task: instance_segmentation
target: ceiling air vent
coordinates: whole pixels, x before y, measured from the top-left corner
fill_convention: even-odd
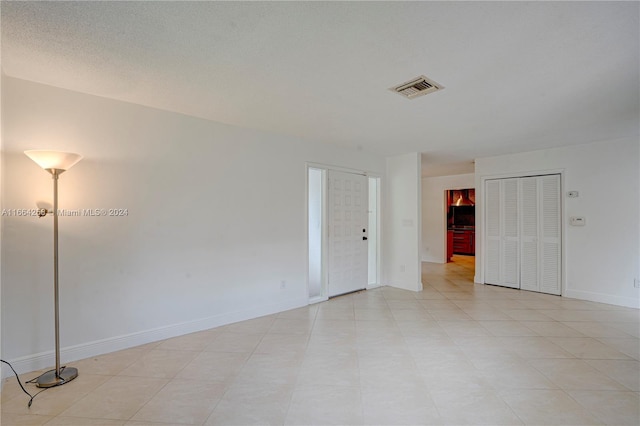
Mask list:
[[[389,89],[409,99],[424,95],[443,89],[443,86],[424,76],[420,76],[410,81],[396,86]]]

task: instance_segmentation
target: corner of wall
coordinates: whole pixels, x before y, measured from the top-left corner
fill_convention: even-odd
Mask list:
[[[384,247],[384,258],[385,280],[387,285],[412,291],[418,291],[422,288],[421,279],[421,261],[420,257],[421,221],[421,158],[419,153],[412,153],[387,158],[387,181],[385,202],[384,231],[385,240]]]

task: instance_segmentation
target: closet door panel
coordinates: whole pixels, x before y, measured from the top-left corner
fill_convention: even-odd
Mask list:
[[[538,278],[539,258],[538,235],[538,221],[539,217],[538,210],[538,177],[528,177],[519,180],[520,191],[521,221],[521,237],[520,241],[521,253],[521,260],[520,265],[521,269],[520,284],[520,288],[525,290],[538,291]]]
[[[501,179],[502,190],[501,193],[503,202],[502,205],[502,215],[504,219],[502,223],[501,272],[501,280],[500,285],[513,288],[520,288],[519,247],[518,192],[518,179]]]
[[[501,227],[501,206],[500,181],[496,180],[486,181],[486,228],[485,283],[499,285],[500,283],[500,271]]]
[[[540,176],[487,180],[485,186],[486,243],[485,248],[485,283],[559,295],[561,290],[561,200],[560,175],[546,175]]]
[[[540,222],[541,256],[539,291],[546,293],[559,295],[561,292],[561,230],[560,175],[549,175],[538,178],[541,192],[539,199],[541,206],[540,210],[541,218]]]

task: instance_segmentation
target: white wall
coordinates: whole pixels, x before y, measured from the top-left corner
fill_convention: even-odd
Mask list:
[[[384,270],[385,284],[404,289],[416,291],[422,291],[420,255],[420,237],[421,223],[420,204],[421,184],[420,153],[411,153],[387,158],[387,179],[385,203],[385,213],[383,219],[383,238]]]
[[[51,203],[51,177],[22,153],[26,149],[56,149],[82,153],[86,158],[60,177],[60,209],[111,208],[129,209],[126,217],[60,217],[61,344],[66,361],[304,305],[308,302],[307,281],[306,160],[384,174],[385,159],[363,152],[225,125],[182,115],[3,77],[4,188],[3,199],[4,208],[33,208],[39,200]],[[2,357],[16,361],[22,371],[49,366],[53,364],[52,237],[52,217],[3,217],[2,260]]]
[[[563,222],[564,296],[626,306],[640,307],[640,290],[632,286],[640,268],[640,252],[637,240],[640,225],[638,218],[640,213],[639,156],[639,139],[624,139],[487,158],[476,159],[476,234],[477,238],[476,281],[483,282],[482,232],[483,178],[488,177],[524,175],[548,171],[561,171],[563,178]],[[568,224],[570,216],[585,216],[586,227],[573,227]],[[579,191],[579,198],[566,198],[566,193],[571,190]]]
[[[447,209],[445,195],[445,190],[458,189],[475,188],[475,174],[467,174],[433,177],[422,177],[422,229],[421,260],[424,262],[446,263],[446,217]]]

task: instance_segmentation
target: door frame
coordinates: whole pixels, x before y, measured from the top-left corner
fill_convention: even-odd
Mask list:
[[[367,283],[366,289],[374,288],[381,286],[381,253],[382,231],[381,227],[382,219],[382,177],[379,173],[370,172],[338,166],[312,162],[305,162],[305,224],[306,280],[307,294],[309,298],[309,304],[318,303],[328,300],[328,240],[329,236],[328,229],[328,170],[350,173],[366,176],[367,180],[367,192],[369,187],[369,178],[373,178],[377,179],[377,201],[376,206],[377,212],[376,245],[377,243],[376,262],[376,269],[377,283]],[[323,171],[322,184],[322,218],[321,225],[322,229],[321,244],[321,292],[319,296],[313,298],[309,296],[310,290],[309,274],[310,264],[309,258],[310,246],[308,229],[309,223],[309,169],[317,169]]]
[[[566,267],[566,235],[567,229],[566,222],[565,195],[564,191],[565,185],[565,169],[547,169],[543,170],[535,170],[494,175],[484,175],[475,178],[481,182],[476,187],[476,263],[475,265],[476,274],[473,281],[477,284],[484,284],[485,276],[486,230],[486,219],[485,215],[486,199],[485,187],[487,180],[530,177],[548,175],[560,175],[560,214],[561,232],[560,236],[561,253],[560,257],[561,263],[560,268],[561,292],[560,296],[564,295],[566,291],[566,278],[567,274]]]

